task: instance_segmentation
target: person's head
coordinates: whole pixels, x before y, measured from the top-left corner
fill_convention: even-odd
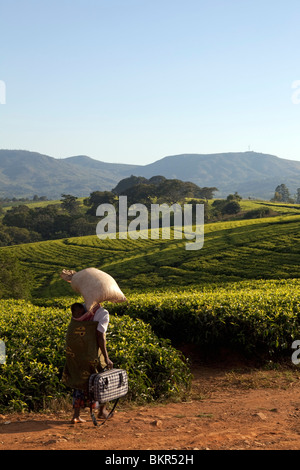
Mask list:
[[[72,315],[74,318],[78,318],[82,316],[85,312],[85,309],[83,304],[79,303],[74,303],[71,305],[71,309]]]

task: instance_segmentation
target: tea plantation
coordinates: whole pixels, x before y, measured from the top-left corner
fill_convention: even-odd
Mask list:
[[[68,394],[60,381],[64,358],[64,338],[70,316],[69,307],[76,297],[69,284],[60,279],[59,273],[64,268],[79,270],[92,265],[113,275],[129,300],[126,304],[106,304],[111,314],[111,323],[108,335],[109,354],[117,365],[128,369],[130,377],[130,400],[145,400],[182,399],[189,390],[191,377],[188,364],[175,347],[183,343],[193,343],[208,352],[223,346],[234,348],[251,357],[260,358],[277,358],[290,355],[292,342],[300,337],[299,329],[300,295],[300,216],[289,209],[286,213],[268,218],[241,220],[206,224],[204,247],[197,251],[185,251],[185,240],[118,240],[100,240],[95,236],[63,239],[2,248],[3,252],[14,253],[33,280],[30,300],[1,299],[0,338],[5,341],[7,348],[7,363],[0,365],[0,409],[42,409],[50,401]]]

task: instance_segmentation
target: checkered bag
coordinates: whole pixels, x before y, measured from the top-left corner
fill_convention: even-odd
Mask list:
[[[90,396],[92,396],[94,401],[97,401],[101,404],[103,404],[121,397],[127,394],[128,390],[128,382],[127,371],[120,369],[111,369],[100,373],[92,374],[89,379],[89,388]]]
[[[90,402],[94,401],[100,404],[106,403],[110,401],[116,400],[111,415],[115,408],[117,401],[128,393],[128,380],[127,371],[120,369],[111,369],[109,370],[105,370],[104,372],[92,374],[89,379],[89,390]],[[94,424],[97,425],[97,423],[91,408],[91,414]]]

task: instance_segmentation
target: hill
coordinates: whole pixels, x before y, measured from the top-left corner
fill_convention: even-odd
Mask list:
[[[129,176],[131,172],[135,170],[135,166],[127,165],[110,164],[94,160],[88,157],[82,156],[59,159],[33,152],[17,150],[0,150],[0,197],[31,197],[35,194],[47,196],[50,199],[59,199],[62,193],[72,194],[76,196],[88,196],[92,190],[96,190],[100,187],[104,189],[110,189],[121,179],[125,176]]]
[[[252,152],[245,152],[243,153],[227,153],[204,155],[192,154],[178,155],[166,157],[145,167],[141,175],[147,177],[157,174],[171,178],[179,178],[185,181],[190,181],[200,186],[216,186],[219,190],[218,196],[223,197],[228,194],[236,191],[244,197],[253,197],[265,199],[269,199],[274,196],[274,191],[279,181],[284,182],[295,193],[300,181],[300,162],[296,161],[287,160],[271,155]]]
[[[72,194],[78,197],[88,196],[91,192],[96,191],[112,190],[121,180],[132,175],[149,179],[153,176],[160,175],[170,179],[178,179],[194,183],[201,187],[217,187],[219,191],[217,195],[223,197],[236,191],[244,197],[260,198],[269,200],[274,194],[275,187],[282,183],[286,184],[292,196],[300,185],[300,162],[280,158],[276,156],[253,152],[209,154],[187,154],[168,156],[148,165],[134,165],[103,162],[83,155],[58,159],[45,155],[33,152],[18,150],[0,150],[0,197],[31,197],[35,194],[46,196],[50,199],[59,199],[62,193]]]

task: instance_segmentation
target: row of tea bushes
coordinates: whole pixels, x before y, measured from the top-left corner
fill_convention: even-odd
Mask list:
[[[0,340],[4,341],[6,348],[6,362],[0,365],[0,410],[40,410],[46,407],[49,402],[60,397],[69,396],[70,392],[61,382],[61,376],[65,360],[65,333],[70,320],[69,299],[65,300],[65,306],[56,307],[52,306],[42,307],[20,300],[2,300],[0,318]],[[109,354],[116,367],[125,368],[129,375],[129,392],[127,399],[138,402],[181,398],[189,391],[191,376],[188,363],[178,351],[172,347],[167,339],[160,340],[153,332],[150,326],[138,319],[133,319],[128,316],[117,317],[112,315],[107,337]]]
[[[239,349],[247,354],[262,355],[286,354],[291,351],[292,342],[300,338],[300,281],[296,279],[279,281],[247,281],[236,283],[231,283],[199,289],[185,289],[181,291],[177,289],[159,292],[139,293],[128,295],[129,302],[117,305],[112,304],[108,307],[118,315],[128,314],[134,319],[139,318],[150,324],[157,335],[169,338],[176,345],[183,343],[192,343],[208,349],[227,346]]]

